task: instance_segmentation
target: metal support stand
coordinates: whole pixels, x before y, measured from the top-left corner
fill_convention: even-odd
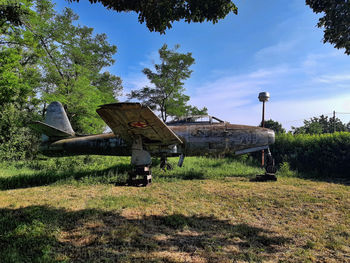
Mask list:
[[[152,183],[152,177],[151,170],[149,166],[135,166],[132,171],[129,172],[129,176],[128,181],[127,180],[128,185],[137,186],[146,186]]]
[[[149,153],[147,151],[143,150],[142,139],[141,137],[137,137],[133,143],[132,147],[132,151],[131,164],[134,168],[129,172],[129,176],[128,181],[127,180],[128,185],[139,186],[146,186],[152,182],[152,177],[150,165],[151,165],[151,157]]]
[[[185,157],[184,154],[181,154],[179,158],[178,165],[180,167],[182,167],[184,160]]]
[[[255,178],[251,179],[251,181],[260,182],[273,181],[277,181],[277,178],[275,174],[277,171],[277,169],[275,165],[275,162],[273,158],[269,148],[267,150],[266,159],[265,174],[259,175],[258,174]]]

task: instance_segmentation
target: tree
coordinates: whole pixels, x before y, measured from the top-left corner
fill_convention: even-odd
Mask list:
[[[37,89],[37,93],[40,94],[43,105],[42,115],[45,115],[46,105],[53,101],[59,101],[63,103],[74,130],[79,133],[95,133],[103,131],[105,124],[97,114],[95,110],[98,105],[115,102],[118,95],[122,88],[122,83],[120,78],[106,71],[102,72],[104,68],[112,65],[114,62],[113,56],[116,52],[116,46],[108,44],[106,34],[99,34],[93,35],[93,28],[73,24],[79,17],[70,9],[66,8],[62,14],[56,14],[53,8],[53,4],[47,0],[37,0],[35,6],[36,16],[23,22],[26,30],[23,34],[30,33],[37,42],[37,48],[41,54],[39,58],[39,62],[41,70],[41,86]]]
[[[201,110],[193,106],[186,105],[190,98],[190,97],[184,94],[183,81],[189,78],[192,72],[189,68],[194,63],[194,59],[191,53],[183,54],[175,51],[180,47],[177,44],[173,50],[169,50],[167,45],[165,43],[158,51],[160,56],[161,64],[154,64],[156,72],[154,72],[148,68],[143,69],[143,72],[154,86],[152,87],[147,86],[139,90],[134,90],[129,95],[129,99],[135,98],[142,101],[146,105],[150,107],[151,109],[159,111],[161,119],[165,122],[169,116],[174,116],[179,117],[193,113],[202,114],[206,114],[206,108],[201,109]]]
[[[202,22],[206,20],[215,23],[224,18],[231,12],[237,15],[237,6],[229,0],[159,0],[155,1],[143,0],[135,0],[131,1],[119,0],[89,0],[91,4],[98,2],[102,4],[107,8],[119,12],[126,12],[133,11],[139,14],[138,19],[140,23],[146,22],[146,25],[150,31],[156,31],[162,33],[164,33],[166,29],[170,29],[172,27],[171,23],[183,19],[188,23],[195,22]],[[79,2],[79,0],[67,0],[70,2]]]
[[[4,26],[5,23],[12,24],[18,26],[22,24],[22,16],[28,14],[28,12],[21,4],[7,1],[6,3],[0,4],[0,27]]]
[[[345,48],[345,54],[350,55],[350,0],[306,0],[306,4],[312,8],[315,13],[324,13],[324,16],[319,19],[317,26],[320,28],[324,28],[324,37],[323,41],[324,43],[328,42],[334,45],[337,49]]]
[[[35,111],[38,101],[35,97],[35,89],[40,83],[39,76],[39,70],[27,49],[19,46],[11,47],[12,40],[10,37],[8,43],[4,42],[0,47],[0,140],[0,160],[17,160],[32,157],[36,150],[35,146],[38,138],[30,130],[27,126],[28,122],[38,117]],[[7,23],[1,26],[2,33],[16,33],[11,28],[13,24]],[[28,41],[27,44],[30,48],[33,42]],[[22,40],[27,41],[25,36]]]
[[[16,103],[22,107],[27,101],[29,96],[33,95],[33,89],[30,85],[29,75],[34,68],[28,67],[21,64],[22,53],[23,53],[21,49],[10,48],[3,45],[0,49],[0,107],[3,108],[5,104],[12,103]]]
[[[27,125],[30,121],[38,119],[37,108],[39,101],[36,95],[35,89],[40,86],[40,69],[37,63],[39,54],[34,54],[36,43],[31,33],[24,34],[23,26],[22,22],[32,16],[34,12],[31,9],[31,4],[25,0],[24,3],[8,4],[15,7],[14,13],[5,5],[0,5],[0,99],[0,160],[16,160],[33,157],[36,153],[37,148],[38,136],[31,131]],[[19,14],[20,20],[15,19],[15,14]]]
[[[266,120],[264,123],[264,127],[267,128],[271,129],[275,131],[275,133],[283,133],[287,132],[285,130],[279,122],[275,121],[274,122],[271,118],[270,120]],[[260,123],[260,128],[262,125],[262,123]]]
[[[304,125],[300,127],[296,127],[298,128],[292,126],[293,133],[296,134],[317,134],[328,133],[332,133],[336,131],[346,131],[347,129],[346,124],[342,123],[340,119],[335,117],[328,118],[328,116],[321,115],[320,117],[314,117],[309,120],[304,120]]]
[[[10,160],[31,159],[36,155],[38,146],[39,138],[27,125],[30,121],[36,120],[37,115],[32,111],[28,110],[19,108],[18,104],[14,103],[8,103],[1,106],[2,110],[0,112],[0,160]]]
[[[124,1],[126,0],[88,0],[92,3],[101,3],[108,9],[118,12],[128,12],[133,11],[139,14],[138,19],[140,23],[146,22],[146,25],[150,31],[156,31],[162,33],[171,28],[174,21],[178,21],[182,19],[189,23],[194,22],[199,22],[210,21],[215,23],[224,18],[231,12],[237,15],[237,6],[229,0],[160,0],[156,1],[142,0]],[[7,3],[0,6],[0,21],[8,21],[21,23],[21,17],[23,13],[18,4]],[[69,2],[79,2],[79,0],[66,0]]]
[[[18,85],[12,85],[11,90],[2,88],[0,96],[5,93],[5,97],[10,98],[7,93],[17,91],[24,88],[29,89],[27,98],[24,94],[21,100],[36,108],[39,101],[41,108],[41,115],[44,116],[47,104],[53,101],[57,100],[63,103],[73,127],[77,133],[95,133],[103,131],[105,124],[95,111],[98,105],[115,102],[122,88],[120,78],[104,70],[107,66],[111,66],[114,62],[113,56],[116,52],[116,46],[108,44],[106,34],[93,34],[93,29],[85,26],[74,25],[78,17],[71,9],[65,9],[62,14],[57,14],[53,8],[54,4],[47,0],[38,0],[34,1],[20,0],[17,5],[23,10],[19,23],[10,21],[6,18],[0,28],[2,33],[0,39],[3,49],[7,48],[15,54],[19,54],[20,60],[16,65],[11,66],[18,76],[21,82],[24,78],[26,84],[29,80],[34,81],[34,71],[29,79],[28,65],[35,65],[38,83],[24,86]],[[26,76],[18,73],[23,71],[21,65],[26,65]],[[5,74],[13,74],[8,69]],[[18,97],[14,99],[18,105]],[[28,97],[31,100],[29,104]]]

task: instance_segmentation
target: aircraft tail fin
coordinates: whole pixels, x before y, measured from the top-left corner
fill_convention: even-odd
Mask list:
[[[48,107],[46,112],[45,123],[39,122],[35,122],[30,125],[33,129],[38,131],[43,134],[42,139],[44,141],[51,139],[60,139],[74,136],[75,134],[72,128],[66,113],[61,103],[59,102],[52,102]]]

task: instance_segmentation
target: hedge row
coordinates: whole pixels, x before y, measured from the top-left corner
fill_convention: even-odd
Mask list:
[[[274,145],[271,145],[271,150],[276,163],[288,162],[291,166],[292,169],[305,172],[314,172],[323,175],[350,175],[350,132],[337,132],[339,133],[314,135],[304,134],[295,135],[289,134],[284,134],[276,135],[276,140]]]

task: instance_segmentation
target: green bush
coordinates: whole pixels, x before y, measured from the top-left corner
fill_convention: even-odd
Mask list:
[[[280,134],[276,136],[275,144],[271,146],[271,150],[277,164],[280,164],[284,162],[288,162],[292,169],[304,172],[309,172],[324,175],[345,175],[349,174],[350,168],[350,132],[338,132],[338,133],[314,135],[304,134],[295,135],[289,134]]]
[[[288,162],[283,162],[279,164],[279,169],[278,167],[277,175],[280,175],[288,177],[293,177],[297,176],[297,173],[296,172],[291,170],[290,165]]]
[[[23,110],[19,110],[14,104],[8,104],[2,105],[2,109],[0,112],[0,161],[16,161],[20,160],[31,159],[37,155],[37,153],[39,142],[39,136],[31,131],[27,126],[28,121],[33,119],[33,115]]]

